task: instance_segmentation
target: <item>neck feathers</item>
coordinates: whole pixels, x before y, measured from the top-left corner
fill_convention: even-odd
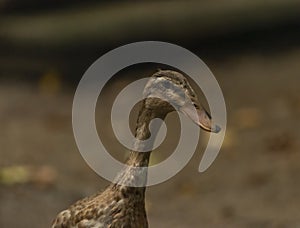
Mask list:
[[[150,156],[154,141],[154,136],[152,142],[144,144],[142,140],[147,140],[152,134],[156,135],[160,127],[161,126],[155,126],[150,133],[149,126],[150,122],[155,118],[159,118],[164,119],[167,113],[165,113],[161,110],[155,111],[157,110],[149,108],[145,103],[148,102],[145,100],[141,109],[138,116],[135,138],[139,140],[134,142],[134,150],[131,151],[129,156],[126,162],[127,167],[118,175],[115,181],[116,185],[122,186],[122,189],[127,188],[132,189],[126,186],[141,186],[142,191],[144,192],[144,187],[147,182],[147,171],[149,163]],[[150,149],[145,152],[138,152],[144,150],[146,145]]]

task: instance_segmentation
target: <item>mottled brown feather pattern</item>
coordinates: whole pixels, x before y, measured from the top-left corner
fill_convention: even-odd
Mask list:
[[[103,192],[87,198],[78,201],[68,209],[59,214],[53,224],[52,228],[75,227],[126,227],[148,227],[143,195],[140,195],[142,188],[133,188],[125,189],[121,186],[112,185]]]

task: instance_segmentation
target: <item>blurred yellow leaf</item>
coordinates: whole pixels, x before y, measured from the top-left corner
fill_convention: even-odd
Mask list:
[[[1,169],[0,172],[0,182],[3,184],[7,185],[11,185],[15,184],[24,183],[28,182],[30,178],[30,174],[28,168],[24,166],[9,166],[11,167],[6,167]]]
[[[51,70],[42,75],[41,77],[38,84],[39,89],[40,93],[49,95],[48,94],[52,95],[57,93],[61,90],[62,84],[61,76],[60,75],[57,71]]]
[[[32,183],[39,186],[47,186],[52,184],[56,181],[57,173],[55,169],[49,166],[37,166],[39,167],[27,166],[16,165],[14,166],[10,166],[0,169],[0,184],[6,185],[23,184]]]

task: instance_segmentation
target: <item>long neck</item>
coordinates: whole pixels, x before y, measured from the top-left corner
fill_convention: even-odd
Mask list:
[[[167,113],[166,112],[154,110],[146,108],[144,104],[139,113],[135,135],[136,140],[134,143],[134,150],[131,151],[129,157],[126,162],[127,168],[120,173],[116,178],[114,186],[122,186],[122,189],[132,189],[127,185],[142,186],[138,188],[144,193],[146,184],[147,180],[147,169],[149,162],[151,152],[155,137],[150,137],[153,139],[145,145],[142,140],[146,140],[152,135],[150,134],[156,135],[161,125],[155,124],[150,133],[149,126],[150,122],[155,118],[159,118],[164,119]],[[141,148],[144,149],[146,145],[147,148],[152,148],[146,152],[139,152]],[[135,168],[140,167],[139,170]]]
[[[166,114],[163,114],[151,109],[142,108],[140,112],[138,117],[135,135],[136,140],[134,143],[134,150],[131,151],[128,159],[126,163],[128,166],[135,167],[147,167],[149,163],[150,156],[153,146],[155,138],[160,128],[161,124],[156,124],[151,126],[151,133],[149,128],[150,126],[150,122],[155,118],[159,118],[164,119]]]

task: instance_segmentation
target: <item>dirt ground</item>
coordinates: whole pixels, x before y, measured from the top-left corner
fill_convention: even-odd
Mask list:
[[[147,188],[147,208],[150,227],[261,227],[300,228],[300,183],[299,179],[300,167],[300,141],[299,137],[300,121],[300,100],[299,87],[300,81],[299,68],[300,48],[273,54],[260,54],[256,53],[239,55],[218,61],[210,61],[206,62],[214,73],[223,91],[227,107],[228,123],[225,141],[218,157],[211,167],[204,174],[197,171],[204,148],[207,134],[203,132],[198,148],[189,164],[173,178],[161,184]],[[1,176],[0,191],[0,227],[29,227],[34,228],[49,227],[57,213],[79,199],[104,188],[108,183],[93,172],[82,158],[76,146],[72,130],[71,112],[74,90],[69,88],[54,86],[48,91],[41,82],[34,84],[22,83],[0,82],[0,121],[1,125],[0,138],[0,172]],[[109,96],[108,92],[103,96]]]

